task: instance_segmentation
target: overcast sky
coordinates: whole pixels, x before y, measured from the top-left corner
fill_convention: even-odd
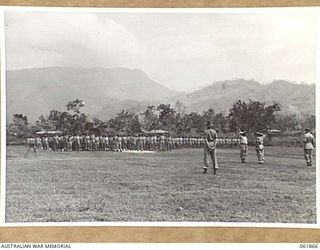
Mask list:
[[[169,88],[184,91],[192,90],[219,80],[238,78],[254,79],[263,82],[270,82],[276,79],[281,79],[299,82],[315,83],[316,25],[316,15],[311,13],[243,14],[167,14],[163,13],[153,14],[81,13],[35,12],[6,12],[6,47],[7,69],[15,69],[56,66],[85,67],[119,67],[138,68],[144,71],[154,80]]]

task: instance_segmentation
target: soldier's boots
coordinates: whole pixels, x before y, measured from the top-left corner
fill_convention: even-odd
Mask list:
[[[216,173],[217,175],[217,171],[218,167],[217,167],[213,169],[215,175]],[[207,174],[207,170],[209,169],[205,168],[204,169],[203,174]]]

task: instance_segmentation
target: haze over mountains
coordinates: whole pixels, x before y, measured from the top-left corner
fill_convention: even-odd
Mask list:
[[[93,116],[107,121],[123,109],[135,112],[141,112],[149,105],[156,105],[160,103],[175,103],[178,99],[186,106],[188,112],[193,111],[201,112],[206,109],[213,108],[217,112],[226,113],[232,104],[238,100],[256,100],[269,103],[279,102],[284,113],[315,113],[315,84],[296,84],[285,81],[276,81],[265,85],[253,80],[238,79],[215,82],[208,86],[188,94],[171,90],[152,80],[143,71],[138,69],[116,68],[65,68],[54,67],[50,68],[39,68],[7,71],[7,121],[11,121],[13,113],[21,113],[26,115],[31,123],[35,122],[41,114],[46,115],[53,109],[63,111],[69,100],[82,99],[86,102],[83,111]]]
[[[47,115],[51,109],[64,110],[66,104],[70,101],[78,98],[84,100],[86,104],[84,111],[92,115],[99,114],[106,107],[110,110],[108,115],[113,115],[119,112],[118,108],[125,108],[124,105],[127,104],[129,109],[135,105],[140,105],[157,101],[176,95],[178,92],[172,91],[151,80],[143,71],[136,69],[114,68],[116,69],[96,68],[55,68],[41,68],[7,71],[7,114],[10,118],[13,113],[21,113],[26,114],[30,121],[34,121],[38,119],[39,115],[43,114]]]
[[[315,84],[296,84],[281,80],[274,81],[268,84],[262,84],[254,80],[234,79],[235,80],[230,80],[215,82],[210,85],[192,93],[181,96],[180,100],[188,106],[191,110],[198,111],[212,107],[217,111],[227,112],[230,107],[235,101],[240,100],[246,101],[250,99],[265,102],[270,105],[274,102],[280,103],[282,113],[295,113],[299,114],[304,113],[315,112]]]

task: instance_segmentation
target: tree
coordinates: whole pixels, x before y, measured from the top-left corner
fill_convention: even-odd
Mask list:
[[[51,130],[56,129],[53,126],[53,125],[48,118],[48,117],[43,116],[45,115],[40,115],[37,121],[36,120],[36,125],[38,129],[43,130]]]
[[[303,117],[304,120],[302,126],[305,128],[309,128],[310,130],[315,132],[316,123],[316,119],[315,115],[309,114],[305,114]]]
[[[88,116],[79,110],[84,106],[84,101],[77,99],[69,102],[66,106],[67,110],[62,112],[57,110],[51,110],[48,117],[41,115],[36,123],[39,128],[43,130],[58,130],[64,132],[73,134],[74,133],[84,133],[88,131],[88,127],[90,127],[90,124],[88,124]],[[71,113],[67,111],[73,111]]]
[[[139,119],[138,115],[134,115],[129,121],[128,127],[131,134],[133,133],[137,133],[142,131],[142,127],[140,122]]]
[[[83,106],[84,108],[85,102],[83,100],[77,99],[72,101],[71,102],[70,100],[66,106],[68,111],[72,111],[78,114],[82,113],[81,112],[80,110]]]
[[[226,117],[221,113],[219,113],[214,115],[214,119],[213,123],[214,127],[219,133],[223,133],[227,132],[227,125],[228,121]]]
[[[175,121],[176,115],[175,117],[176,112],[174,108],[173,107],[172,109],[170,104],[160,104],[157,108],[157,109],[159,112],[159,118],[160,128],[171,131],[174,131],[175,124],[176,120]]]
[[[62,112],[55,110],[51,110],[47,119],[49,124],[50,124],[51,129],[56,130],[58,130],[64,132],[70,132],[72,127],[72,116],[70,113],[66,112]]]
[[[279,104],[277,103],[273,103],[275,104],[265,107],[265,112],[263,117],[264,119],[264,123],[267,124],[268,128],[270,129],[273,124],[275,124],[276,120],[276,112],[280,111],[281,110]]]
[[[275,123],[275,113],[280,110],[279,104],[275,103],[272,105],[268,106],[264,103],[257,101],[253,101],[251,100],[247,103],[243,101],[239,100],[230,108],[229,112],[229,116],[230,130],[236,132],[241,129],[250,132],[260,131],[265,132]]]
[[[83,100],[77,99],[76,100],[70,101],[66,106],[68,111],[73,111],[74,114],[67,113],[63,118],[64,118],[63,122],[64,126],[64,130],[67,131],[75,133],[83,133],[88,132],[88,128],[87,130],[86,127],[90,127],[90,124],[86,124],[88,123],[88,117],[85,113],[81,113],[81,108],[84,107],[85,103]]]
[[[136,114],[129,112],[125,110],[123,110],[119,113],[118,113],[116,117],[108,121],[108,127],[118,133],[122,132],[126,134],[131,134],[141,132],[141,125],[138,117]]]
[[[9,124],[8,128],[8,132],[13,135],[15,135],[19,137],[23,137],[27,133],[28,129],[28,121],[27,116],[26,116],[22,114],[13,114],[13,119],[12,123]]]
[[[229,111],[229,116],[228,116],[230,120],[229,119],[230,130],[236,132],[240,129],[243,130],[244,130],[244,128],[248,127],[248,120],[247,120],[249,117],[250,116],[247,103],[243,102],[240,100],[237,101],[237,102],[233,104],[233,105]]]
[[[190,117],[188,116],[179,117],[181,116],[179,114],[178,117],[177,121],[175,125],[175,130],[176,134],[181,135],[186,135],[191,132],[192,126],[192,120],[188,118]]]
[[[155,106],[148,106],[145,112],[144,112],[140,115],[143,115],[143,127],[148,131],[155,129],[159,129],[160,127],[159,121],[158,118],[157,110]]]
[[[184,132],[189,132],[194,131],[199,134],[203,132],[205,128],[205,124],[203,116],[195,112],[191,112],[191,113],[184,116],[185,122],[185,129],[187,129],[188,130]]]
[[[177,114],[181,116],[184,116],[186,113],[186,108],[181,101],[177,100],[179,101],[176,101],[174,108],[175,109]]]
[[[214,122],[215,112],[213,108],[209,108],[208,110],[204,111],[203,110],[202,119],[204,123],[205,123],[209,121],[213,123]],[[205,124],[204,125],[205,127]]]

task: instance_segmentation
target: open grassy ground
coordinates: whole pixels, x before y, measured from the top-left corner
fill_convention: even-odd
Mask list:
[[[187,149],[168,152],[146,153],[84,152],[61,152],[39,151],[36,158],[31,151],[25,158],[26,149],[21,146],[7,146],[7,169],[6,218],[7,222],[48,222],[65,221],[69,222],[112,221],[155,221],[242,222],[312,223],[316,223],[316,192],[315,188],[316,178],[315,166],[307,167],[304,161],[301,148],[277,147],[266,147],[266,162],[263,166],[257,164],[254,148],[250,147],[246,165],[239,163],[238,149],[218,149],[219,172],[215,176],[210,168],[207,175],[202,174],[203,149]]]

